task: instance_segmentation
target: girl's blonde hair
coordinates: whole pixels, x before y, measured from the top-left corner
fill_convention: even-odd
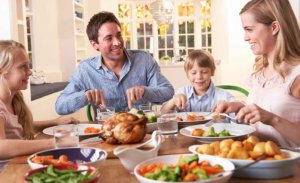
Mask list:
[[[214,60],[210,53],[206,51],[202,50],[192,50],[188,55],[184,64],[184,69],[186,73],[192,68],[194,63],[196,62],[199,67],[207,67],[211,69],[212,76],[213,76],[216,68],[215,65]]]
[[[300,61],[300,32],[298,23],[294,13],[290,4],[288,0],[251,0],[241,9],[240,15],[245,12],[249,12],[253,14],[257,22],[267,25],[271,25],[274,21],[278,22],[280,28],[278,33],[276,42],[273,66],[278,73],[284,78],[284,71],[280,69],[280,65],[283,61],[291,65],[295,64]],[[268,63],[266,55],[257,56],[256,61],[254,67],[254,74],[261,70],[268,65]]]
[[[25,103],[23,96],[21,91],[18,91],[13,97],[12,101],[12,105],[14,112],[14,114],[18,116],[18,122],[22,125],[23,129],[23,137],[26,139],[33,139],[33,133],[34,135],[33,126],[33,119],[31,111],[29,109]],[[11,40],[0,40],[0,73],[1,77],[7,73],[9,72],[13,65],[16,52],[21,49],[25,51],[25,49],[23,45],[15,41]]]

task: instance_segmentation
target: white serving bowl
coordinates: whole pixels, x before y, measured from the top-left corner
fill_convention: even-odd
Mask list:
[[[107,157],[107,152],[101,149],[89,147],[69,147],[71,148],[66,148],[52,149],[38,152],[29,156],[27,159],[27,162],[31,168],[31,169],[35,169],[40,168],[46,166],[44,165],[32,162],[32,158],[35,156],[39,156],[52,155],[56,159],[58,159],[60,155],[66,155],[70,161],[71,161],[77,164],[84,165],[88,165],[98,167],[100,163],[106,159]]]
[[[289,158],[282,160],[262,160],[254,164],[249,167],[242,169],[238,171],[233,174],[233,177],[247,178],[262,179],[275,179],[288,177],[293,175],[295,166],[297,162],[297,161],[300,157],[300,153],[290,151],[286,150],[280,150],[285,154],[289,157]],[[237,168],[253,162],[255,160],[249,160],[231,159],[227,158],[227,160],[231,161]],[[202,156],[202,154],[199,154],[196,150],[199,145],[194,145],[189,147],[189,151],[195,154],[198,154]],[[208,156],[216,157],[217,156],[207,155]]]
[[[231,178],[232,174],[232,170],[234,170],[234,164],[228,160],[222,158],[204,155],[200,155],[199,158],[199,162],[205,160],[211,163],[212,165],[219,164],[224,168],[225,172],[220,175],[209,179],[193,181],[192,183],[224,183],[228,181]],[[163,181],[152,180],[141,176],[138,172],[138,170],[142,165],[154,163],[161,163],[169,165],[176,165],[181,155],[182,156],[190,156],[193,154],[178,154],[176,155],[171,155],[159,156],[155,158],[144,161],[140,163],[135,167],[134,172],[135,175],[139,181],[139,182],[144,183],[158,183]],[[178,182],[181,183],[188,183],[186,182]]]

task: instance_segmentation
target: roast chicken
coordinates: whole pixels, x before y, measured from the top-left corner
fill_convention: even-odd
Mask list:
[[[143,116],[139,118],[135,115],[130,113],[120,113],[114,115],[105,121],[103,124],[100,137],[107,143],[110,144],[130,144],[137,143],[143,140],[146,134],[146,126],[147,118]]]

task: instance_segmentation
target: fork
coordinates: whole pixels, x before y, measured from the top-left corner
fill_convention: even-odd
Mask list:
[[[215,114],[217,115],[226,117],[231,119],[232,122],[237,123],[241,123],[239,122],[238,122],[236,118],[229,115],[225,113],[217,113],[219,114]]]

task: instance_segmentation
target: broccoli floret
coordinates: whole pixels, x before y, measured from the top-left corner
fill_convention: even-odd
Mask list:
[[[209,177],[205,171],[204,170],[197,167],[198,168],[194,168],[192,171],[193,174],[198,175],[196,176],[200,178],[198,179],[208,179]]]
[[[218,135],[219,137],[230,136],[230,135],[229,131],[224,129],[224,130],[219,133]]]
[[[148,118],[148,122],[151,123],[157,122],[157,117],[155,113],[153,112],[148,112],[144,114],[146,115],[145,116]]]
[[[214,127],[208,127],[210,128],[203,133],[203,137],[216,137],[218,134],[215,132]]]
[[[194,154],[194,155],[182,157],[180,158],[179,159],[178,165],[190,164],[191,163],[194,161],[197,161],[198,163],[199,159],[199,158],[197,154]]]

